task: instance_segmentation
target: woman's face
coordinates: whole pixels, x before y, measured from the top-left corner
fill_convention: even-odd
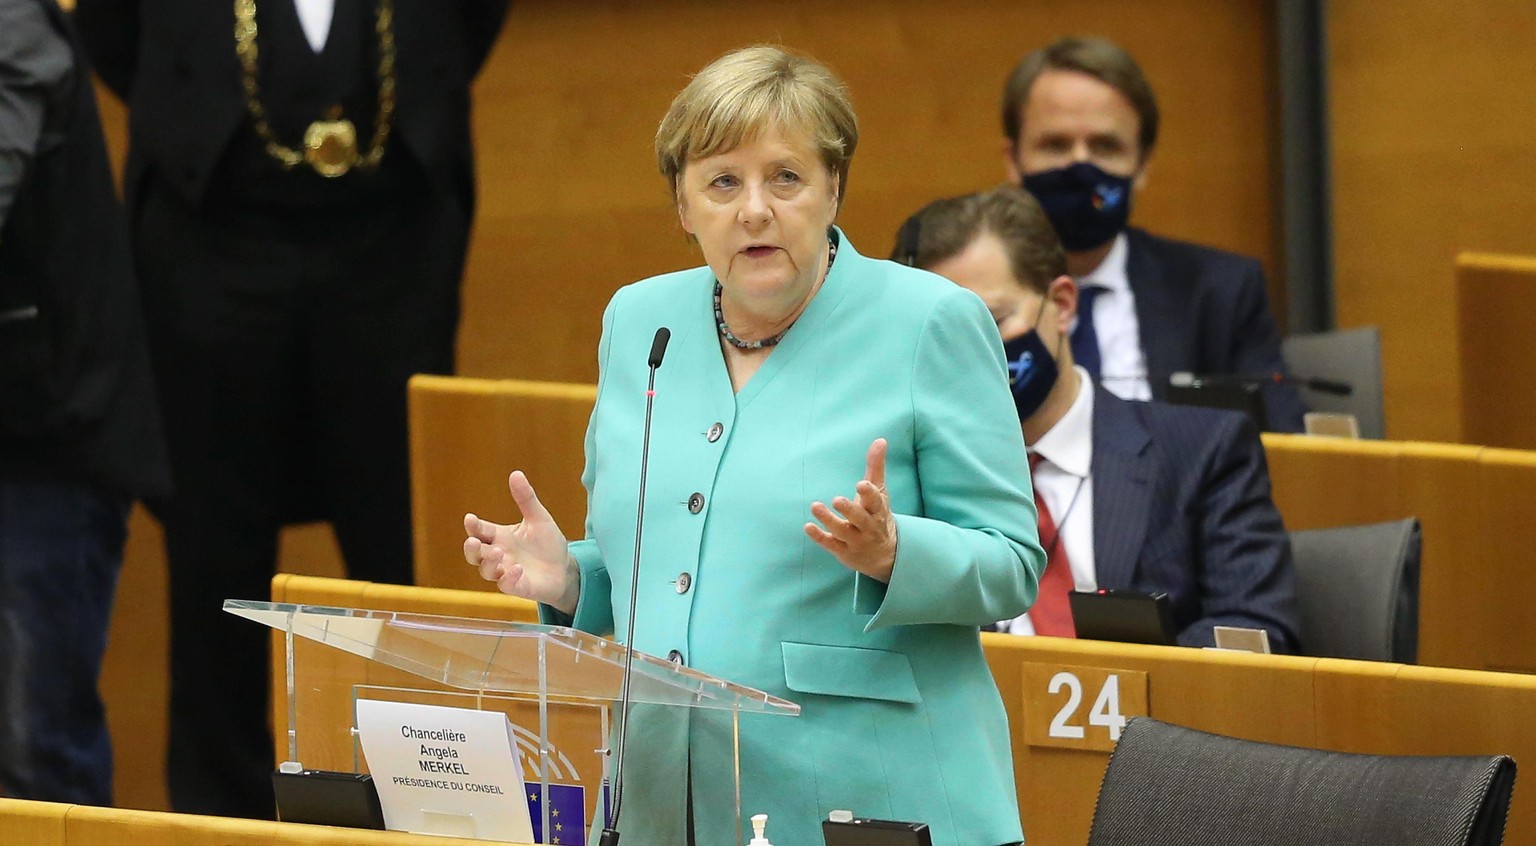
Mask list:
[[[756,139],[727,152],[686,163],[679,180],[678,205],[682,227],[697,239],[705,259],[728,297],[747,308],[770,314],[804,300],[817,282],[828,255],[827,233],[837,211],[837,180],[805,138],[785,137],[777,127],[769,127]]]

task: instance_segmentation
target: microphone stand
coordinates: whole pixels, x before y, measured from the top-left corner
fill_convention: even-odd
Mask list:
[[[660,366],[670,335],[668,328],[662,327],[656,331],[648,360],[649,371],[647,384],[634,551],[633,556],[625,659],[623,669],[619,711],[616,727],[618,739],[613,777],[612,806],[599,840],[599,846],[618,846],[620,835],[617,826],[622,803],[623,770],[631,695],[632,668],[634,652],[633,642],[638,601],[638,586],[649,447],[656,371]]]

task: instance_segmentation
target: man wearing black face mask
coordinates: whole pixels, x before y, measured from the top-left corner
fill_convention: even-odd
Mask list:
[[[1038,600],[1027,615],[1002,623],[1002,630],[1020,634],[1074,635],[1066,592],[1101,588],[1165,592],[1170,596],[1181,645],[1212,646],[1216,624],[1265,629],[1275,652],[1292,652],[1298,647],[1292,561],[1287,536],[1271,497],[1265,458],[1256,432],[1246,416],[1232,412],[1123,400],[1096,384],[1075,358],[1068,335],[1080,301],[1077,285],[1067,273],[1067,257],[1038,202],[1017,187],[1005,186],[987,192],[938,201],[920,211],[901,231],[895,257],[944,276],[978,294],[994,315],[1004,342],[1015,400],[1030,458],[1042,542],[1049,553]]]
[[[1134,192],[1139,186],[1157,137],[1159,114],[1152,90],[1133,58],[1118,46],[1100,38],[1065,38],[1026,56],[1009,76],[1002,101],[1005,162],[1009,180],[1032,193],[1045,209],[1067,252],[1068,271],[1076,278],[1083,307],[1070,341],[1080,364],[1116,394],[1127,399],[1162,398],[1171,372],[1264,376],[1284,372],[1277,329],[1270,314],[1262,271],[1258,261],[1218,250],[1162,238],[1127,226]],[[1300,432],[1305,408],[1293,386],[1268,385],[1263,389],[1271,430]]]

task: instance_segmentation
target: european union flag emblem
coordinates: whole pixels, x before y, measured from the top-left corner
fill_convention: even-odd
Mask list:
[[[580,846],[586,842],[585,799],[583,785],[550,784],[548,788],[550,835],[546,838],[544,831],[544,815],[542,787],[538,782],[529,782],[525,785],[535,842],[555,845]]]
[[[1007,366],[1013,383],[1017,383],[1031,373],[1033,366],[1033,354],[1026,349],[1016,360],[1008,362]]]

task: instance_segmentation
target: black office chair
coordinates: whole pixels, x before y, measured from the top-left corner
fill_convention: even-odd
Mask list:
[[[1421,543],[1419,522],[1413,518],[1385,523],[1291,532],[1290,538],[1297,579],[1301,650],[1305,655],[1414,663],[1417,653],[1419,578]]]
[[[1501,844],[1516,772],[1515,762],[1507,756],[1447,757],[1379,756],[1341,753],[1240,740],[1137,717],[1128,722],[1111,757],[1098,795],[1088,846],[1187,846],[1191,844],[1258,846],[1391,844],[1395,846],[1494,846]]]
[[[1385,435],[1380,333],[1375,326],[1289,337],[1282,340],[1282,355],[1291,376],[1327,379],[1349,385],[1352,392],[1343,396],[1316,391],[1304,386],[1299,388],[1303,402],[1312,411],[1353,414],[1356,418],[1361,439],[1383,439]]]

